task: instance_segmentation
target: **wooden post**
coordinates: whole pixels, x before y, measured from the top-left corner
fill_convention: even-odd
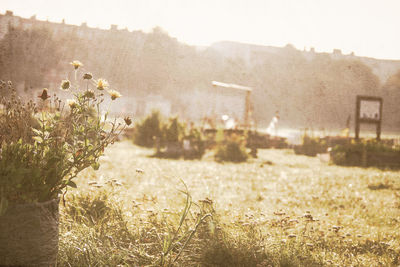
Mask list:
[[[383,105],[383,100],[384,99],[380,98],[380,109],[379,113],[380,113],[379,123],[377,123],[377,138],[378,142],[380,140],[381,132],[382,115]]]
[[[360,116],[360,105],[361,99],[360,101],[360,96],[357,96],[356,103],[356,108],[355,125],[355,139],[357,140],[359,139],[360,125],[360,120],[359,122]]]
[[[246,91],[245,106],[244,123],[246,128],[249,128],[250,124],[249,121],[250,105],[250,95],[251,91]]]

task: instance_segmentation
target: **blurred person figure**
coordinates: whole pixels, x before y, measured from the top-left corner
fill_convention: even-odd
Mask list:
[[[267,129],[267,132],[268,134],[277,136],[277,124],[279,120],[280,116],[279,118],[279,111],[276,111],[274,116],[271,121]]]

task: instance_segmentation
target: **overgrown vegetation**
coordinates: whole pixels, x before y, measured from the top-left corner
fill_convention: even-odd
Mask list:
[[[266,266],[270,265],[279,266],[320,266],[322,262],[310,253],[293,244],[282,244],[273,249],[267,248],[264,242],[264,238],[255,226],[234,224],[232,229],[224,228],[212,200],[207,198],[194,203],[187,189],[181,192],[185,198],[182,211],[153,211],[143,214],[137,207],[129,210],[123,207],[111,183],[111,187],[86,194],[79,193],[70,197],[67,205],[63,210],[59,260],[61,266],[94,266],[98,265],[116,266],[120,265],[139,266],[180,266],[184,265],[197,266]]]
[[[294,150],[296,154],[301,154],[309,156],[315,156],[319,153],[326,153],[328,148],[328,145],[326,141],[318,137],[311,137],[306,132],[303,136],[302,140],[302,144],[294,147]]]
[[[289,150],[259,150],[258,158],[241,164],[219,164],[210,157],[206,157],[201,161],[178,161],[146,157],[152,150],[135,147],[129,142],[116,144],[108,149],[98,172],[87,168],[77,181],[80,190],[74,189],[68,195],[66,207],[62,208],[59,262],[61,266],[85,266],[89,265],[114,266],[160,266],[162,262],[166,266],[377,266],[397,266],[400,262],[400,236],[397,230],[400,207],[398,172],[346,167],[324,164],[314,158],[295,155]],[[183,172],[187,191],[176,177]],[[199,225],[199,219],[210,213]],[[140,168],[133,175],[132,168]],[[194,233],[186,244],[190,233]]]
[[[134,143],[140,146],[148,147],[150,148],[155,146],[157,142],[160,142],[162,137],[162,124],[160,115],[158,111],[152,111],[151,115],[147,116],[143,121],[136,124],[135,126],[134,139]]]
[[[216,137],[217,145],[215,156],[216,161],[228,161],[237,163],[246,161],[248,157],[246,150],[244,137],[234,134],[229,135],[231,136],[225,136],[223,131],[219,130]]]
[[[161,142],[163,147],[166,149],[162,151],[158,150],[156,156],[160,157],[173,158],[180,158],[183,154],[183,139],[185,135],[185,125],[179,121],[177,117],[169,118],[167,122],[164,122],[162,133],[163,134]]]
[[[334,147],[331,154],[333,163],[340,165],[355,166],[362,166],[367,167],[371,166],[380,167],[391,167],[400,168],[400,148],[392,145],[387,144],[384,142],[375,140],[368,140],[352,141],[351,143],[344,145],[338,145]]]
[[[73,180],[81,171],[90,166],[95,169],[99,168],[98,158],[103,154],[105,147],[114,142],[123,127],[122,123],[112,122],[107,122],[107,118],[101,118],[100,108],[103,98],[104,83],[95,82],[85,74],[83,79],[87,82],[86,89],[82,89],[67,80],[63,80],[60,86],[61,90],[69,90],[73,98],[63,102],[55,96],[50,96],[47,88],[43,89],[39,99],[39,103],[35,104],[32,100],[26,103],[18,96],[11,83],[0,82],[0,90],[4,96],[0,98],[0,215],[5,211],[9,203],[27,203],[42,202],[58,198],[60,194],[65,193],[66,186],[77,187]],[[121,95],[114,90],[107,91],[113,100]],[[71,63],[76,74],[81,64],[78,60]],[[98,87],[95,92],[89,87]]]
[[[217,148],[215,155],[215,160],[219,161],[243,162],[247,160],[248,156],[246,151],[243,145],[236,141],[227,141],[226,143],[218,145]]]
[[[186,159],[200,159],[203,155],[205,151],[204,139],[200,130],[193,125],[187,125],[184,123],[179,121],[178,117],[172,117],[167,120],[162,119],[158,111],[154,111],[143,120],[143,121],[136,125],[134,132],[134,143],[144,147],[154,147],[156,151],[154,156],[164,158],[179,158],[183,156]]]
[[[184,136],[183,143],[183,157],[186,159],[201,159],[205,152],[206,148],[206,139],[203,135],[199,128],[193,127],[191,127],[188,134]],[[185,147],[185,142],[188,142],[189,146],[187,150]]]

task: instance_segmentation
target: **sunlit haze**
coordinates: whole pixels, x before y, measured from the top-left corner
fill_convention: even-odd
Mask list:
[[[398,34],[400,1],[344,0],[326,1],[312,0],[300,1],[282,0],[278,1],[256,0],[205,0],[199,1],[177,0],[115,0],[111,1],[79,0],[60,1],[52,0],[1,0],[0,11],[3,15],[6,10],[12,10],[16,16],[29,17],[36,15],[38,19],[59,22],[64,18],[66,23],[78,25],[85,21],[91,27],[109,28],[111,24],[116,24],[120,28],[127,28],[131,30],[142,30],[147,32],[156,26],[160,26],[172,36],[183,42],[193,45],[209,45],[214,42],[225,40],[273,46],[283,46],[289,43],[301,50],[313,47],[320,52],[330,52],[334,49],[341,49],[344,54],[353,52],[357,55],[386,59],[400,59],[400,35]]]

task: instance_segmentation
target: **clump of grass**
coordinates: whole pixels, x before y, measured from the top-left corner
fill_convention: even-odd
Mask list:
[[[68,205],[62,209],[60,243],[60,249],[58,262],[62,266],[180,266],[188,265],[194,266],[319,266],[319,262],[310,254],[306,257],[301,247],[289,246],[282,246],[277,249],[267,248],[265,238],[255,224],[238,226],[224,227],[219,215],[214,208],[213,201],[207,198],[195,204],[185,184],[185,189],[180,192],[185,195],[184,206],[180,212],[170,213],[147,212],[146,216],[139,214],[135,216],[128,216],[120,201],[116,200],[117,194],[111,190],[107,189],[91,191],[87,194],[69,195]]]
[[[135,245],[141,234],[134,231],[128,225],[128,221],[119,202],[114,197],[112,192],[103,190],[101,191],[94,191],[87,194],[81,194],[73,195],[67,200],[67,205],[62,211],[60,227],[60,249],[58,262],[62,266],[116,266],[120,264],[127,265],[139,263],[152,263],[152,257],[142,253]]]
[[[188,216],[191,211],[192,204],[193,204],[191,195],[189,193],[185,184],[183,183],[185,187],[185,191],[180,191],[186,196],[185,205],[180,215],[179,223],[175,225],[169,225],[167,220],[164,221],[167,231],[164,235],[162,246],[162,252],[160,260],[157,263],[162,266],[170,266],[178,261],[179,258],[185,249],[188,247],[189,243],[193,238],[200,225],[209,217],[213,215],[210,213],[204,213],[204,209],[202,212],[198,212],[196,217],[192,216],[192,220],[188,219]],[[192,221],[192,227],[187,228],[188,222]]]
[[[110,190],[93,191],[86,195],[80,194],[69,196],[68,205],[62,211],[62,215],[59,261],[60,265],[77,266],[96,266],[139,265],[172,266],[182,261],[183,255],[199,227],[212,214],[199,211],[194,216],[191,209],[193,204],[192,199],[185,185],[185,190],[180,191],[186,196],[184,207],[181,212],[170,215],[162,215],[152,212],[146,215],[145,220],[136,218],[129,218],[123,208],[120,201],[115,199],[116,195]]]
[[[393,185],[389,183],[386,180],[384,183],[380,182],[376,184],[369,184],[368,187],[370,190],[377,190],[388,189],[392,189],[393,187]]]

